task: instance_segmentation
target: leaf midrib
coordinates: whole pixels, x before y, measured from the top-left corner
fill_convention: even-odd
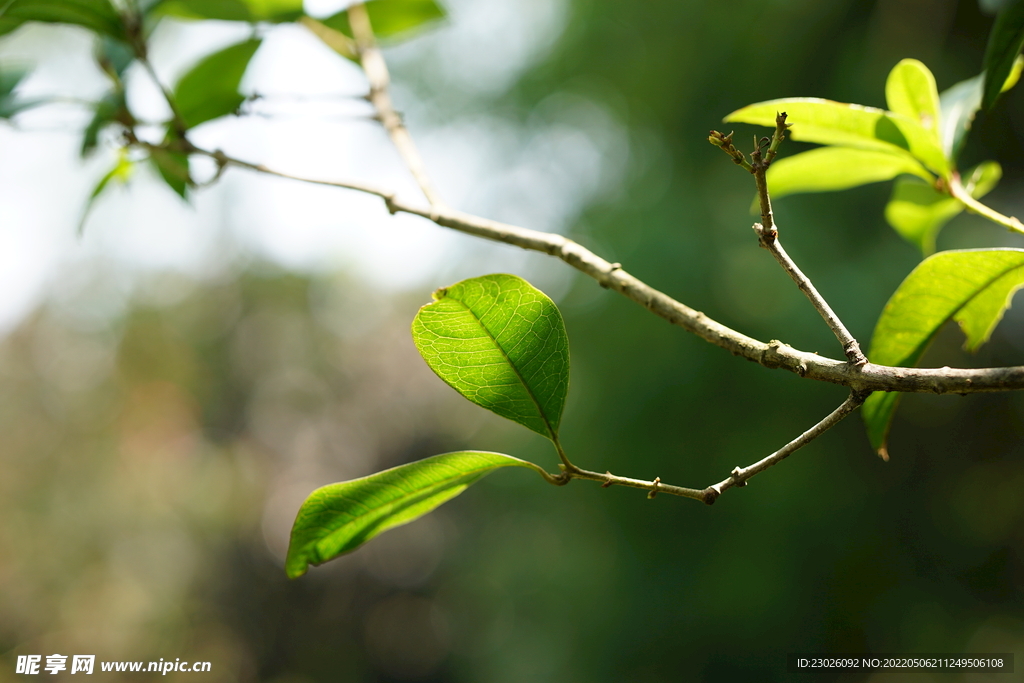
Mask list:
[[[549,438],[553,441],[557,441],[557,436],[551,425],[542,406],[516,366],[510,359],[505,350],[475,312],[465,303],[458,299],[448,296],[452,301],[457,303],[461,306],[471,315],[494,345],[499,351],[506,362],[512,369],[520,383],[524,388],[538,410],[538,412],[549,434]],[[512,316],[516,313],[513,311]]]

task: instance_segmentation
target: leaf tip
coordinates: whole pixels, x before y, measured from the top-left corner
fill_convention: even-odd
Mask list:
[[[877,455],[885,462],[889,462],[890,458],[889,459],[889,454],[887,449],[887,445],[883,445],[877,449]]]

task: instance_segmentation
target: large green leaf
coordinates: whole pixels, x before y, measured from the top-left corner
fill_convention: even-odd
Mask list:
[[[535,464],[497,453],[462,451],[435,456],[380,472],[363,478],[324,486],[313,492],[301,506],[293,526],[286,562],[286,573],[292,579],[307,573],[308,566],[320,564],[355,549],[383,531],[411,522],[459,494],[469,486],[497,468],[515,466],[539,469]]]
[[[954,160],[958,157],[966,139],[966,133],[970,130],[977,112],[981,107],[982,96],[985,73],[960,82],[940,94],[941,121],[940,135],[942,147],[948,157]],[[1009,75],[1004,82],[1002,91],[1010,90],[1019,80],[1024,64],[1024,57],[1018,56]]]
[[[753,104],[731,113],[724,120],[728,122],[740,122],[775,127],[777,113],[787,113],[793,139],[822,144],[843,146],[912,155],[937,175],[947,176],[950,171],[949,162],[939,146],[937,137],[914,120],[900,114],[861,105],[841,103],[817,98],[787,98]]]
[[[174,93],[177,109],[188,129],[207,121],[236,112],[245,98],[237,91],[249,62],[261,43],[261,39],[250,39],[223,49],[204,58],[179,80]]]
[[[930,70],[922,63],[915,59],[902,59],[889,73],[885,88],[887,105],[890,111],[903,115],[917,122],[925,129],[934,132],[937,141],[940,122],[939,97],[934,77]]]
[[[27,21],[36,21],[50,23],[61,23],[81,26],[94,32],[122,40],[126,38],[125,30],[119,14],[109,0],[9,0],[0,4],[0,17],[2,32],[6,32]]]
[[[375,35],[379,38],[387,38],[425,27],[429,24],[446,16],[443,8],[434,0],[372,0],[365,5]],[[321,21],[322,23],[351,37],[352,33],[348,20],[347,11],[342,11]]]
[[[859,149],[847,147],[822,147],[777,160],[769,168],[766,176],[769,188],[774,199],[792,193],[842,190],[869,183],[889,180],[901,174],[911,174],[930,182],[935,180],[918,161],[906,155],[874,150]]]
[[[568,340],[561,315],[555,305],[547,296],[519,277],[505,274],[495,274],[466,280],[434,292],[434,302],[421,308],[412,324],[414,342],[429,366],[447,383],[471,401],[555,441],[568,388],[569,374]]]
[[[982,105],[986,110],[992,108],[1003,89],[1003,85],[1013,70],[1014,63],[1024,44],[1024,0],[1014,0],[1005,6],[997,17],[989,36],[984,62],[984,70],[985,76],[983,92]]]
[[[1024,284],[1024,250],[1011,249],[943,251],[926,259],[911,272],[887,303],[876,325],[868,356],[873,363],[890,366],[907,367],[915,365],[938,330],[951,318],[957,319],[967,336],[966,347],[973,351],[986,341],[1010,302],[1013,293]],[[887,438],[893,414],[898,404],[899,393],[874,392],[861,408],[871,443],[881,454],[885,454]]]
[[[944,225],[964,210],[964,206],[959,200],[935,190],[932,185],[913,179],[898,179],[894,186],[892,195],[885,211],[886,220],[901,236],[919,248],[924,256],[934,253],[936,237]],[[984,162],[965,174],[965,189],[978,200],[992,190],[1001,178],[1002,170],[998,162]]]

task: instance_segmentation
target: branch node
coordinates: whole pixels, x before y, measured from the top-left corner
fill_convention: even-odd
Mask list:
[[[607,488],[613,485],[614,483],[612,479],[613,475],[610,471],[606,471],[606,475],[609,479],[603,483],[602,482],[601,488]]]
[[[747,481],[743,477],[743,470],[738,466],[732,470],[730,474],[733,480],[736,487],[743,487],[747,485]]]
[[[650,499],[654,499],[657,495],[660,483],[660,477],[656,477],[653,481],[653,486],[652,490],[648,493],[647,498]]]

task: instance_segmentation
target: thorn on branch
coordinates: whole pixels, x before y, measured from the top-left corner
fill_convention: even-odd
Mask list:
[[[603,488],[607,488],[613,485],[612,477],[614,476],[610,471],[606,471],[606,475],[609,479],[600,486]]]
[[[647,498],[650,499],[654,499],[657,494],[660,483],[660,478],[656,477],[653,481],[653,486],[652,490],[648,493]]]

